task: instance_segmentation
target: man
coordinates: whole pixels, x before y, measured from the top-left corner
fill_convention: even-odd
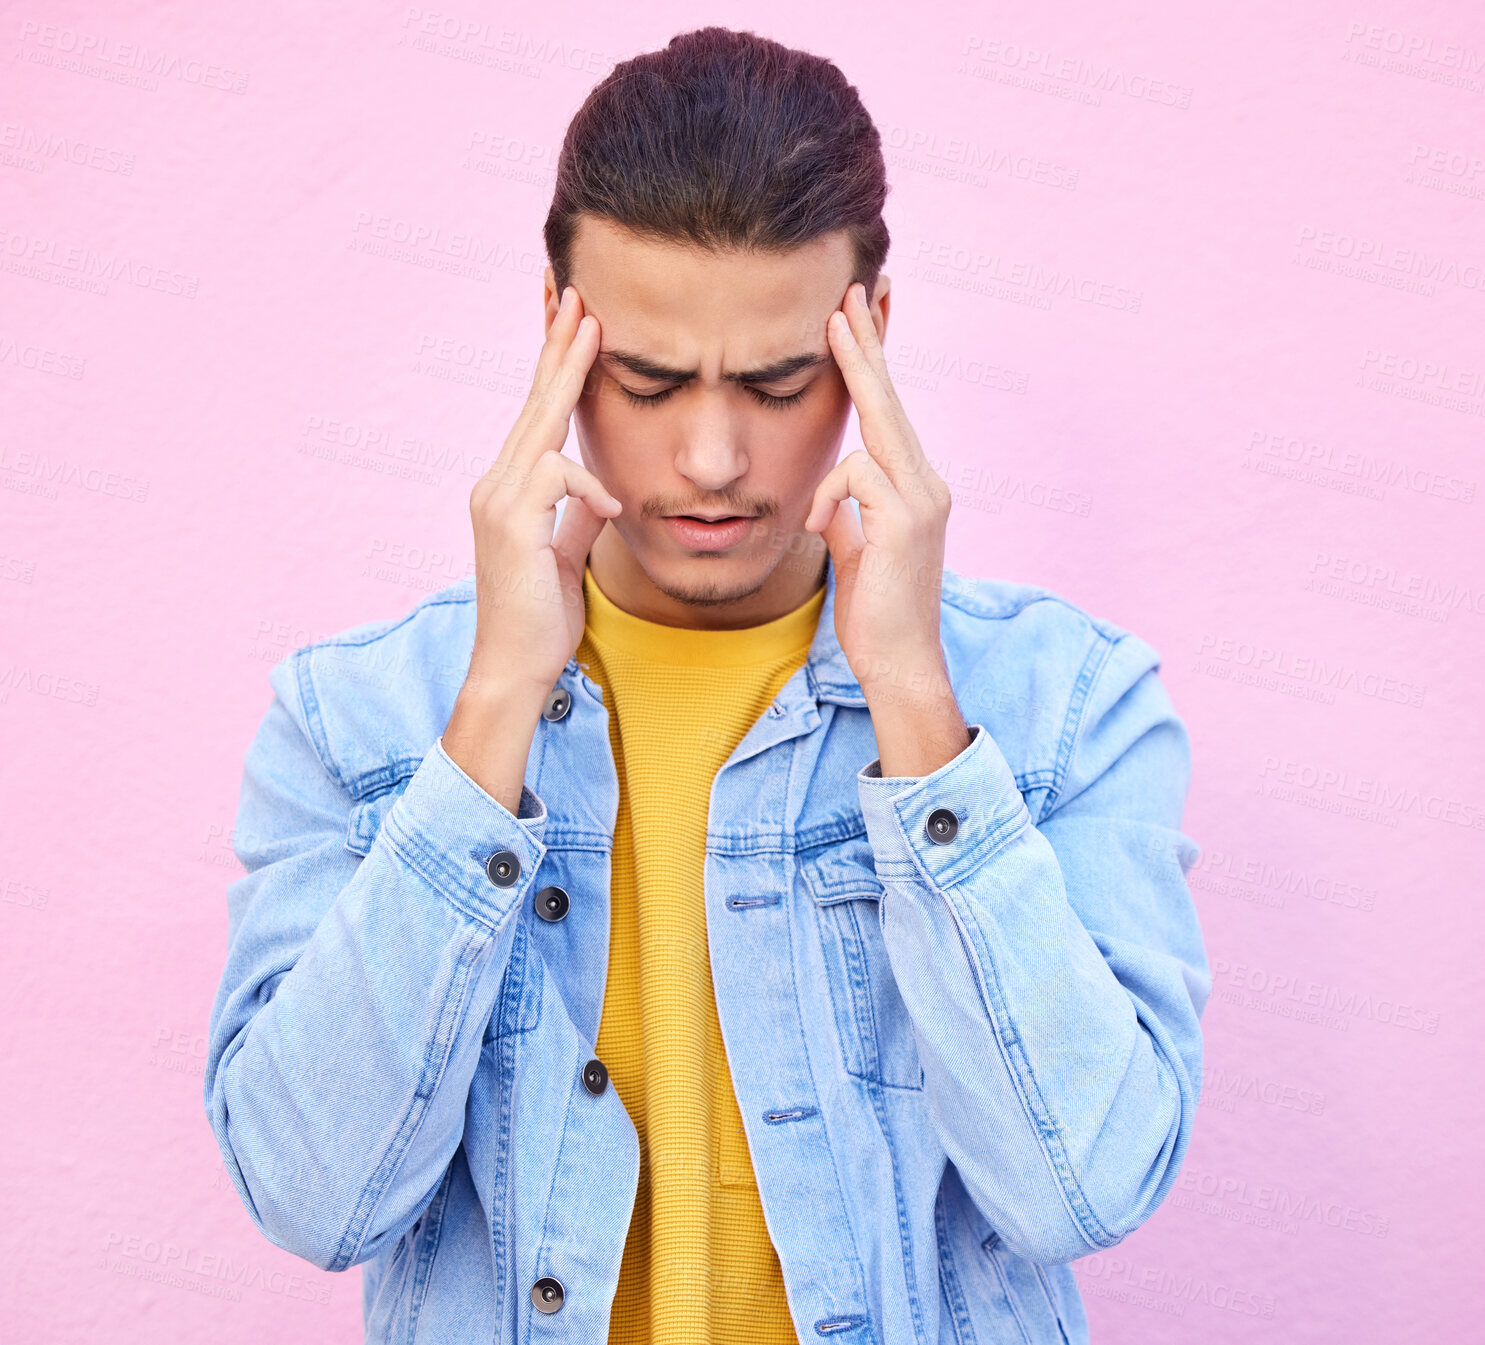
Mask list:
[[[529,400],[471,500],[477,574],[387,621],[302,647],[270,674],[276,695],[248,755],[235,845],[248,873],[230,886],[230,954],[211,1016],[205,1101],[230,1174],[262,1233],[326,1271],[361,1265],[368,1341],[1086,1341],[1087,1324],[1067,1262],[1117,1243],[1154,1213],[1180,1171],[1196,1110],[1209,969],[1185,874],[1197,851],[1180,830],[1190,750],[1148,644],[1043,589],[959,576],[942,566],[950,501],[893,391],[881,344],[890,310],[881,143],[854,90],[828,61],[712,27],[618,66],[568,129],[546,232],[545,339]],[[853,403],[865,445],[837,460]],[[560,454],[575,421],[582,463]]]

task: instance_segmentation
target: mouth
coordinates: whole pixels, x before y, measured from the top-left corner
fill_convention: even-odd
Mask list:
[[[689,551],[720,551],[736,546],[748,535],[755,517],[751,515],[670,515],[663,518],[674,539]]]

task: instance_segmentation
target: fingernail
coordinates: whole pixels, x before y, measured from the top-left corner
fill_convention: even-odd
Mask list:
[[[856,342],[853,334],[850,329],[849,322],[842,312],[840,321],[835,324],[838,339],[843,347],[848,349],[855,348]]]
[[[569,286],[564,289],[559,306],[559,311],[564,311],[570,307],[570,302],[573,291],[573,287]]]

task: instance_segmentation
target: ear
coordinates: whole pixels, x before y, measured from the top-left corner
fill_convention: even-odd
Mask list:
[[[870,305],[870,309],[879,342],[885,345],[885,334],[890,311],[890,277],[881,272],[878,277]]]
[[[557,314],[560,301],[560,296],[557,291],[554,268],[549,264],[545,269],[542,299],[544,322],[543,337],[548,334]]]

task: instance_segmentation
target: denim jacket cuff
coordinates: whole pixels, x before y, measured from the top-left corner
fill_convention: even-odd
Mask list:
[[[857,773],[858,792],[878,874],[881,879],[926,877],[939,886],[948,886],[970,875],[1031,820],[1006,758],[982,724],[968,725],[972,740],[958,755],[928,775],[917,777],[881,777],[879,757]],[[953,836],[940,842],[929,834],[929,818],[940,810],[949,810],[954,820]]]
[[[548,813],[542,800],[524,782],[516,814],[494,799],[457,765],[446,752],[440,736],[387,816],[383,828],[392,844],[451,902],[491,927],[499,926],[527,895],[546,851],[544,836]],[[513,853],[520,868],[507,886],[499,886],[486,867],[491,857],[502,851]]]

